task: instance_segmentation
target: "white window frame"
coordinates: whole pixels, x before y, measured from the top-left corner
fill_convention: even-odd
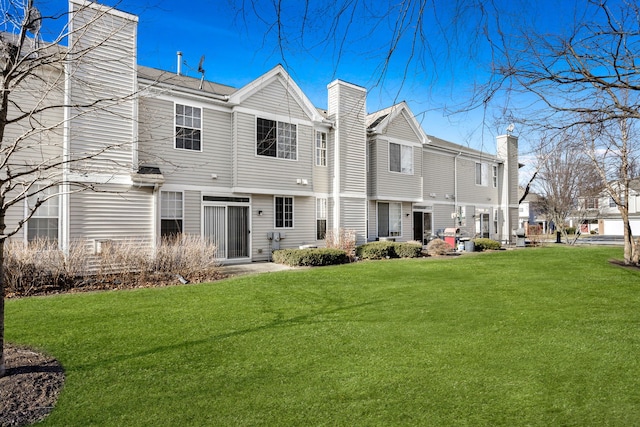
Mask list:
[[[56,235],[55,240],[59,242],[60,236],[60,199],[58,186],[47,187],[44,185],[39,185],[34,188],[38,192],[26,200],[26,214],[28,215],[39,199],[48,198],[35,211],[25,224],[25,238],[27,242],[34,241],[43,238],[39,233],[32,237],[28,236],[33,229],[32,220],[56,220]],[[47,225],[46,230],[51,229]],[[47,233],[46,239],[50,238]],[[39,227],[37,230],[41,230]]]
[[[475,162],[475,184],[479,186],[488,186],[488,164],[481,162]]]
[[[256,140],[255,145],[255,150],[256,156],[275,158],[284,160],[297,161],[298,157],[298,152],[297,148],[298,144],[298,139],[297,124],[270,119],[263,117],[256,117],[256,125],[255,136]],[[259,120],[273,122],[276,126],[273,128],[275,141],[275,155],[265,154],[260,152],[258,148],[261,142],[266,141],[266,139],[258,140]]]
[[[327,220],[328,198],[316,198],[316,240],[323,240],[326,238],[327,228],[327,224],[328,224]],[[324,237],[320,238],[319,236],[320,226],[320,221],[324,221]]]
[[[585,209],[590,210],[598,210],[599,208],[600,202],[598,198],[596,197],[589,197],[585,199]]]
[[[327,140],[328,136],[326,132],[318,131],[316,133],[316,151],[315,149],[316,157],[316,163],[315,161],[316,166],[320,166],[325,167],[327,166]]]
[[[274,228],[279,229],[290,229],[294,228],[294,220],[295,204],[294,197],[290,196],[274,196]],[[279,224],[278,200],[281,199],[283,204],[282,209],[282,214],[281,225],[277,225]],[[290,200],[290,212],[287,212],[287,206],[286,202]]]
[[[162,231],[162,221],[165,220],[180,221],[180,230],[178,234],[184,234],[184,193],[181,191],[160,191],[160,236],[164,238]],[[174,196],[178,195],[181,197],[169,200],[168,195],[170,194]]]
[[[413,146],[399,143],[395,142],[389,142],[389,171],[392,172],[405,174],[409,175],[413,175]],[[392,153],[392,146],[397,146],[399,151],[398,165],[394,165],[392,161],[393,160]]]
[[[203,138],[202,123],[203,119],[202,114],[202,108],[180,103],[174,103],[174,148],[176,149],[189,151],[202,152],[203,148]],[[179,136],[180,129],[185,129],[189,131],[197,131],[199,136],[198,144],[198,148],[189,147],[185,147],[183,142],[181,147],[178,146]],[[178,112],[181,107],[182,111]]]
[[[398,237],[402,236],[402,202],[378,202],[376,208],[377,226],[376,228],[379,239],[381,237]],[[380,205],[388,205],[388,235],[386,236],[380,234]],[[394,218],[393,214],[398,215]]]
[[[492,167],[492,174],[493,184],[493,188],[497,188],[498,184],[498,166],[494,165]]]

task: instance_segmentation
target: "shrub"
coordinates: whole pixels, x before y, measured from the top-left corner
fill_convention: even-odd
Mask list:
[[[475,247],[475,251],[493,250],[497,250],[501,248],[501,244],[497,241],[492,239],[484,238],[478,238],[473,240]]]
[[[398,256],[402,258],[419,258],[422,254],[422,244],[418,242],[407,242],[405,243],[396,243],[395,249]]]
[[[566,227],[565,230],[567,235],[575,235],[576,233],[576,227]]]
[[[179,275],[191,282],[199,282],[214,279],[218,273],[219,265],[216,253],[217,249],[215,245],[198,235],[182,234],[176,237],[162,240],[161,244],[157,247],[153,261],[154,264],[152,270],[158,272],[166,272],[174,276]]]
[[[435,239],[428,243],[426,248],[428,256],[435,256],[446,255],[451,253],[455,250],[451,245],[443,240],[439,239]]]
[[[362,259],[371,259],[369,260],[392,258],[415,258],[421,256],[422,250],[422,246],[420,243],[412,242],[408,242],[404,243],[387,241],[379,241],[375,242],[371,242],[360,246],[356,249],[357,256]]]
[[[327,231],[325,239],[325,246],[326,248],[343,250],[351,259],[355,256],[356,246],[356,234],[355,230],[340,228],[337,233],[332,230]]]
[[[395,250],[395,243],[390,241],[378,241],[364,244],[356,248],[356,255],[361,259],[368,259],[373,260],[377,259],[394,258],[398,257]]]
[[[5,242],[4,266],[4,282],[7,295],[28,295],[48,290],[60,289],[65,290],[72,286],[75,279],[81,271],[86,270],[86,258],[85,251],[82,245],[74,244],[70,245],[68,258],[64,256],[63,252],[58,249],[57,245],[46,240],[36,240],[26,245],[21,241],[11,241]]]
[[[85,241],[75,241],[70,244],[66,257],[54,242],[42,241],[29,242],[26,246],[23,242],[10,241],[5,243],[5,256],[4,272],[5,288],[8,296],[22,296],[64,291],[72,289],[109,289],[127,287],[152,286],[172,284],[182,280],[196,282],[217,279],[219,275],[215,252],[215,246],[198,236],[184,235],[175,239],[163,241],[153,253],[145,241],[132,239],[119,241],[102,242],[100,253],[96,254],[93,245]]]
[[[323,266],[341,264],[348,262],[349,258],[344,250],[329,248],[311,248],[307,249],[286,249],[273,251],[272,260],[276,263],[292,266]]]

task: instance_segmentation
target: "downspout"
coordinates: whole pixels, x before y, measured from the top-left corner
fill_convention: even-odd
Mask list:
[[[454,212],[456,216],[455,217],[454,228],[458,228],[458,200],[458,170],[457,165],[458,161],[458,157],[461,156],[462,152],[460,152],[455,156],[454,161]]]
[[[60,187],[60,205],[59,209],[60,221],[60,248],[65,256],[69,256],[70,216],[69,211],[70,198],[69,194],[70,188],[69,184],[70,168],[69,161],[70,163],[71,126],[70,122],[71,118],[71,103],[72,99],[71,94],[72,87],[71,80],[71,64],[69,60],[69,51],[67,51],[63,64],[64,73],[63,118],[63,135],[62,158],[62,181]],[[69,35],[74,34],[74,19],[72,19],[74,11],[71,3],[69,3]],[[69,49],[72,49],[72,40],[69,43]]]

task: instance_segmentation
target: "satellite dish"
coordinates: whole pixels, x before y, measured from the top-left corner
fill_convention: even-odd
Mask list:
[[[203,67],[204,59],[205,59],[205,55],[202,55],[199,62],[198,69],[197,71],[202,74],[201,75],[200,84],[199,89],[202,90],[203,86],[204,79],[205,75],[205,71]]]
[[[40,11],[36,8],[32,6],[28,11],[25,22],[25,29],[35,35],[40,30],[41,26],[42,17]]]
[[[507,133],[511,134],[514,131],[515,127],[514,123],[510,123],[507,128],[507,130],[506,128]]]

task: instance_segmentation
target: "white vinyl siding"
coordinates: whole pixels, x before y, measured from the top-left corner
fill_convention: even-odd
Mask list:
[[[70,221],[69,228],[71,241],[76,239],[87,240],[95,239],[134,240],[141,245],[151,245],[154,235],[153,226],[154,222],[153,187],[134,189],[128,186],[97,185],[97,189],[101,192],[87,191],[70,195]]]
[[[388,137],[408,141],[415,141],[419,140],[420,135],[416,134],[415,129],[411,126],[408,111],[403,109],[402,113],[396,116],[393,121],[390,122],[386,130],[385,135]]]
[[[150,165],[159,167],[165,178],[165,185],[231,187],[233,170],[232,163],[232,155],[233,147],[232,140],[231,113],[202,107],[202,116],[201,151],[175,149],[174,102],[169,100],[149,97],[142,97],[139,102],[140,107],[139,142],[140,149],[139,160],[141,165]],[[211,179],[213,174],[217,175],[215,179]]]
[[[237,134],[237,142],[234,146],[236,151],[234,162],[234,179],[233,186],[240,189],[239,191],[270,194],[286,194],[291,191],[302,192],[308,192],[310,197],[315,190],[313,186],[313,177],[319,168],[313,168],[314,144],[315,133],[311,125],[297,124],[297,137],[299,142],[297,156],[297,161],[275,161],[273,157],[262,156],[256,155],[256,115],[236,112],[234,130]],[[301,184],[306,180],[307,184]]]
[[[423,158],[422,173],[424,177],[424,191],[423,198],[426,200],[446,200],[445,194],[453,194],[455,190],[453,176],[455,160],[453,155],[442,154],[427,150],[423,150]]]
[[[361,88],[339,81],[329,85],[329,116],[334,117],[335,123],[335,158],[338,163],[336,172],[339,184],[338,191],[366,195],[366,140],[365,117],[366,91]],[[364,234],[365,230],[360,230]]]
[[[366,243],[366,225],[367,221],[366,214],[367,202],[365,198],[358,198],[340,197],[340,228],[347,230],[353,230],[356,234],[356,244],[359,245]],[[335,228],[335,224],[330,224],[330,227]]]
[[[309,120],[308,116],[300,105],[298,98],[291,93],[291,88],[286,85],[282,80],[277,79],[258,90],[242,102],[242,107],[250,110],[270,112],[269,114],[281,117],[289,117],[295,120]]]
[[[67,45],[71,47],[69,57],[81,56],[82,60],[68,62],[69,99],[67,104],[73,106],[68,108],[70,133],[69,137],[70,145],[68,152],[74,157],[85,160],[72,163],[72,170],[81,172],[129,174],[134,163],[133,143],[136,136],[136,110],[137,96],[132,96],[136,91],[136,44],[137,18],[123,13],[106,13],[100,5],[71,3],[74,15],[73,24],[75,31],[70,31]]]

